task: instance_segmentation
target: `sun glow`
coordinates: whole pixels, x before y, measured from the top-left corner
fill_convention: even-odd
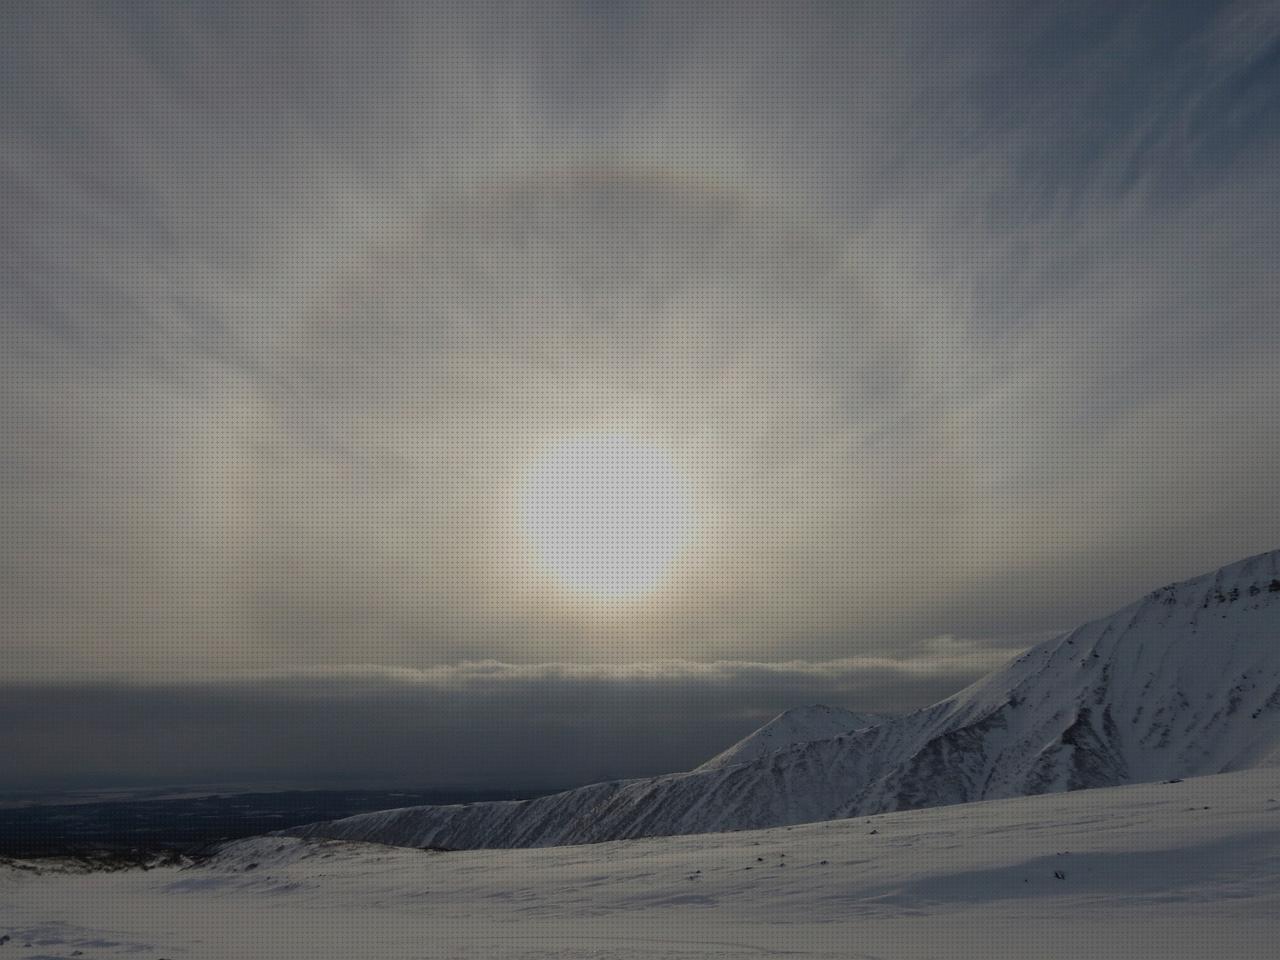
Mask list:
[[[621,435],[581,436],[553,448],[533,465],[520,491],[520,517],[525,535],[542,563],[570,587],[603,598],[625,598],[647,593],[658,586],[690,534],[691,520],[685,484],[669,457],[661,451]]]

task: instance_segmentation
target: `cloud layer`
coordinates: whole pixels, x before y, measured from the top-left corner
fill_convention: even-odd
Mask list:
[[[548,788],[607,778],[655,774],[694,767],[784,709],[812,701],[857,702],[869,710],[892,712],[939,698],[1008,658],[979,645],[939,637],[904,659],[850,658],[832,662],[662,661],[628,664],[466,662],[421,670],[368,665],[293,670],[187,682],[117,682],[43,683],[0,687],[0,749],[6,757],[0,788],[12,790],[182,783],[299,784],[366,783]]]

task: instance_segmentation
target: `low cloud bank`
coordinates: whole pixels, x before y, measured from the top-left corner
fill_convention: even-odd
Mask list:
[[[942,638],[928,642],[932,655],[779,662],[670,660],[613,664],[465,662],[422,670],[351,664],[183,681],[22,684],[0,688],[0,789],[23,790],[194,782],[286,783],[307,786],[339,782],[408,785],[543,788],[686,769],[701,762],[784,708],[819,701],[870,711],[899,712],[939,699],[997,666],[1011,654],[966,641]]]

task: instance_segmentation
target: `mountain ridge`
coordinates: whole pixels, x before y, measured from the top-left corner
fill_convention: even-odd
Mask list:
[[[766,750],[760,734],[787,713],[693,771],[650,778],[597,784],[530,801],[385,811],[286,830],[281,834],[448,848],[547,846],[651,836],[761,828],[982,800],[1227,772],[1280,760],[1280,551],[1270,551],[1155,590],[1114,613],[1091,621],[1022,653],[1003,668],[931,706],[833,736]],[[757,754],[735,760],[734,749],[745,743]]]
[[[807,706],[788,709],[717,755],[695,768],[695,772],[714,769],[751,761],[797,744],[829,738],[884,722],[885,716],[856,712],[823,704],[813,704]]]

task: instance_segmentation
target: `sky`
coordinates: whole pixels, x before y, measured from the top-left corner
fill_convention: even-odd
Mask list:
[[[0,13],[0,749],[0,789],[200,781],[554,786],[691,767],[785,707],[823,701],[863,711],[902,712],[946,696],[1031,645],[1165,584],[1280,545],[1274,483],[1280,468],[1280,5],[1273,2],[896,3],[135,3],[7,4]],[[619,600],[571,590],[530,544],[519,513],[522,484],[550,449],[604,435],[657,449],[680,478],[694,525],[657,587]]]

